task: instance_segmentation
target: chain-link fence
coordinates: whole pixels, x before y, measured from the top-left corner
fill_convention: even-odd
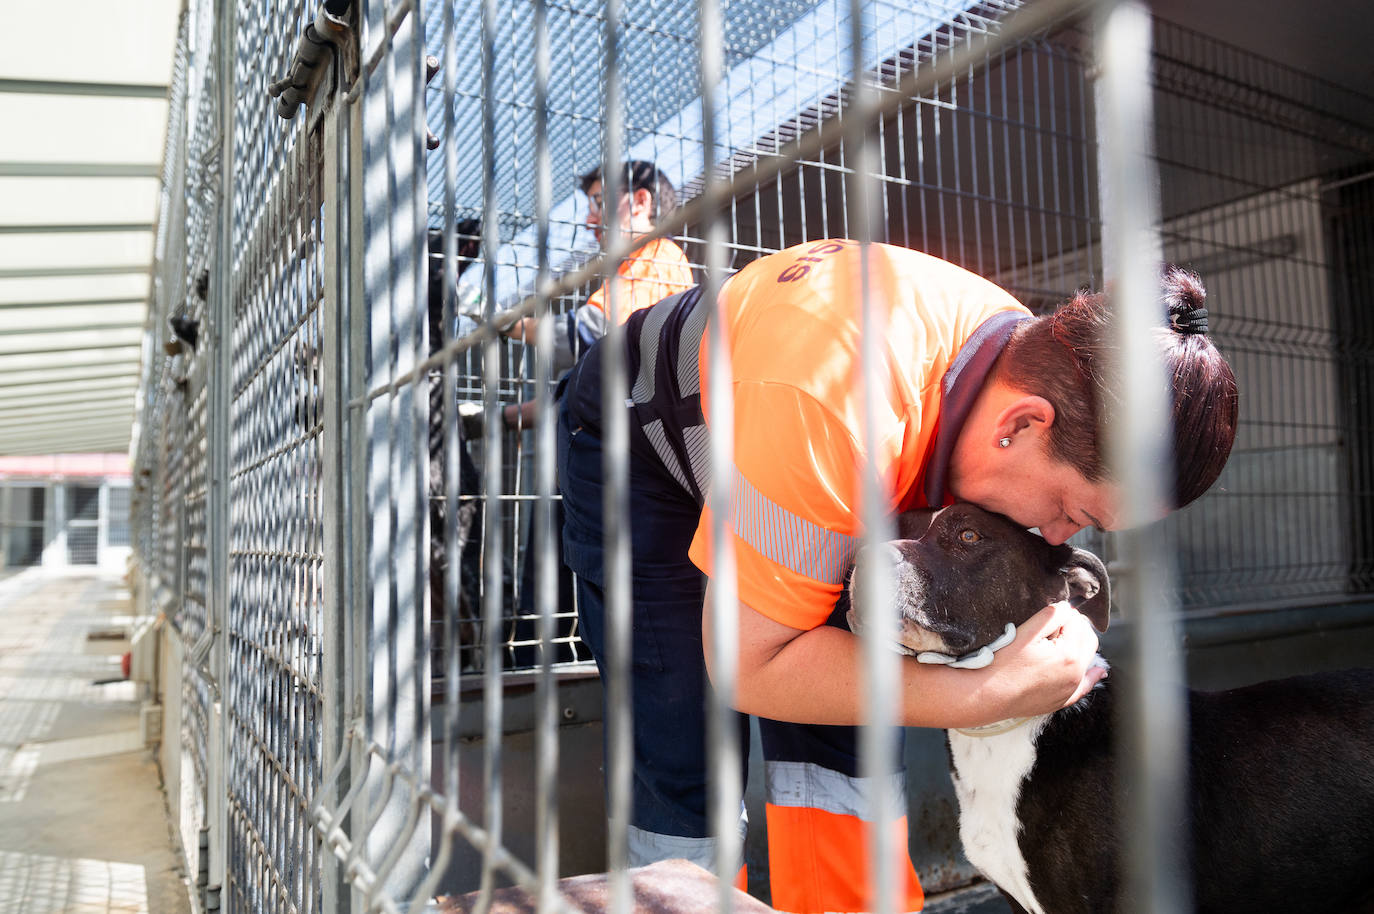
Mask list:
[[[1199,618],[1315,606],[1296,626],[1367,624],[1352,600],[1370,591],[1372,424],[1360,391],[1369,388],[1369,188],[1374,102],[1174,25],[1154,21],[1149,68],[1110,58],[1111,23],[1142,15],[1131,5],[1060,2],[747,2],[675,5],[646,0],[572,3],[192,0],[179,33],[137,442],[132,537],[145,592],[167,616],[180,646],[183,845],[207,910],[304,912],[424,910],[434,899],[518,883],[555,909],[554,880],[569,874],[624,870],[628,770],[616,762],[625,740],[626,696],[611,693],[603,723],[601,681],[584,641],[572,577],[561,561],[553,422],[560,332],[575,356],[579,311],[639,251],[599,209],[644,177],[602,163],[648,162],[655,203],[644,235],[682,252],[680,287],[717,284],[760,257],[796,244],[844,237],[921,249],[992,280],[1037,312],[1154,262],[1152,250],[1112,248],[1141,226],[1167,259],[1196,269],[1209,284],[1212,336],[1234,364],[1242,392],[1242,427],[1231,462],[1210,495],[1143,536],[1172,572],[1125,594]],[[977,876],[960,852],[941,736],[915,732],[907,743],[910,853],[928,894],[968,884]],[[1127,537],[1086,532],[1080,539],[1127,579],[1145,577]],[[766,899],[768,862],[754,826],[744,849],[751,891]],[[626,585],[607,569],[609,618],[629,620]],[[1122,602],[1135,628],[1171,624],[1160,611]],[[1139,110],[1122,112],[1114,90],[1151,80]],[[621,401],[634,399],[625,364],[602,369]],[[623,465],[605,470],[613,502],[624,495]],[[737,766],[717,738],[717,772]],[[728,807],[712,834],[732,831]]]

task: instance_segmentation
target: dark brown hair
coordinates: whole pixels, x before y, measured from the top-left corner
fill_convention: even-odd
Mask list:
[[[997,379],[1019,390],[1046,398],[1056,410],[1048,441],[1052,456],[1072,466],[1091,482],[1107,478],[1104,451],[1106,420],[1122,403],[1116,373],[1120,357],[1110,324],[1109,302],[1104,294],[1083,291],[1054,312],[1024,323],[1016,330],[996,366]],[[1168,324],[1159,329],[1163,362],[1170,382],[1174,474],[1172,495],[1174,508],[1187,505],[1206,491],[1217,479],[1232,449],[1238,418],[1238,390],[1231,367],[1206,334],[1205,287],[1195,274],[1170,266],[1163,276],[1163,296]]]
[[[625,162],[619,192],[623,195],[639,190],[648,190],[653,200],[651,221],[657,223],[661,216],[671,212],[676,206],[677,200],[676,191],[672,183],[654,163],[643,160],[630,160]],[[602,171],[599,165],[578,178],[582,191],[586,194],[594,184],[602,181]]]

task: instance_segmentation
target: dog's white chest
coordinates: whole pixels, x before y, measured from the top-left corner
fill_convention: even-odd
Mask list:
[[[1045,914],[1029,884],[1026,864],[1019,847],[1019,826],[1016,811],[1022,785],[1034,764],[1036,738],[1046,722],[1042,717],[1006,732],[990,736],[971,736],[950,730],[949,737],[954,769],[954,783],[960,807],[960,837],[970,862],[1032,914]]]

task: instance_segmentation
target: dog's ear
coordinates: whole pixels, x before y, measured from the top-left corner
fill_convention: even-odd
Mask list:
[[[1108,629],[1110,608],[1110,591],[1107,572],[1103,563],[1094,553],[1073,547],[1072,555],[1061,570],[1069,587],[1069,602],[1088,618],[1099,632],[1104,632]]]

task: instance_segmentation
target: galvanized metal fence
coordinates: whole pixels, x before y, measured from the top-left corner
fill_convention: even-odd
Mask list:
[[[1118,276],[1145,286],[1156,255],[1196,267],[1210,283],[1214,335],[1235,364],[1244,396],[1242,439],[1215,492],[1161,528],[1084,542],[1113,559],[1148,665],[1177,663],[1159,652],[1172,601],[1188,610],[1334,600],[1370,591],[1373,445],[1368,407],[1343,395],[1370,381],[1368,179],[1374,124],[1370,101],[1162,22],[1125,3],[1019,2],[661,4],[642,0],[569,3],[195,0],[180,29],[137,449],[134,539],[141,573],[180,643],[181,741],[191,796],[181,832],[206,910],[249,911],[423,910],[433,895],[523,884],[553,910],[560,874],[623,868],[628,772],[618,760],[629,712],[612,695],[603,808],[599,688],[556,557],[550,337],[530,349],[495,332],[518,317],[568,314],[630,248],[613,230],[604,253],[589,230],[576,176],[604,162],[649,159],[674,182],[684,206],[658,215],[656,232],[679,239],[707,288],[757,257],[800,241],[845,236],[922,248],[991,278],[1036,309]],[[929,891],[966,883],[974,874],[952,847],[953,819],[937,787],[913,829],[912,852]],[[1138,807],[1141,910],[1179,910],[1180,887],[1164,878],[1168,796]],[[720,794],[718,834],[730,835],[740,784]],[[917,739],[920,778],[943,766],[943,750]],[[892,709],[875,707],[868,753],[877,758]],[[612,575],[611,617],[628,624],[627,590]],[[538,410],[507,426],[502,407],[527,400]],[[1144,588],[1160,567],[1177,573],[1177,587]],[[1133,492],[1147,492],[1150,467],[1132,467]],[[875,650],[870,666],[890,678],[896,662]],[[733,770],[728,739],[718,733],[720,771]],[[1152,780],[1171,758],[1142,754]],[[1167,749],[1178,729],[1139,742]],[[608,468],[611,490],[623,489],[623,465]]]

